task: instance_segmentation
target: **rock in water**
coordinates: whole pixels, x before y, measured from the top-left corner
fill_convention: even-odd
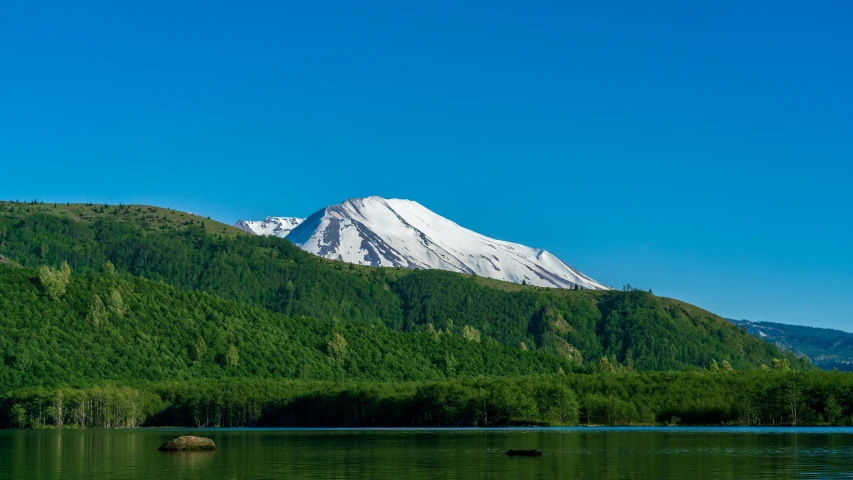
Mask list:
[[[202,437],[192,436],[182,436],[165,443],[158,448],[159,451],[173,452],[178,451],[214,451],[216,448],[215,444],[211,439]]]
[[[506,452],[505,455],[510,456],[517,456],[536,457],[544,455],[540,450],[521,450],[511,449]]]

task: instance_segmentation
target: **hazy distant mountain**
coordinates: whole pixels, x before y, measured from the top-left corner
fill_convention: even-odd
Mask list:
[[[798,355],[807,355],[815,365],[823,369],[830,370],[834,368],[844,371],[853,371],[853,333],[830,329],[765,322],[751,322],[747,320],[729,320],[738,325],[746,327],[750,333],[761,338],[774,343],[783,349],[791,351]]]
[[[303,221],[285,217],[269,217],[263,222],[238,222],[238,227],[257,234],[281,236],[272,225],[282,218],[287,218],[292,224],[298,223],[285,238],[307,251],[323,257],[362,265],[449,270],[512,282],[560,288],[610,289],[604,285],[579,272],[547,251],[509,242],[492,239],[462,227],[413,201],[397,199],[374,197],[352,199],[321,209]]]

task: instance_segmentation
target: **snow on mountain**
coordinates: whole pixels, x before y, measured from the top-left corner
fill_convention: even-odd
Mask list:
[[[267,217],[264,221],[251,221],[239,220],[233,226],[250,233],[258,235],[263,235],[281,237],[285,237],[297,226],[306,219],[291,217]]]
[[[604,285],[579,272],[547,251],[509,242],[492,239],[462,227],[413,201],[398,199],[384,199],[376,196],[350,200],[320,210],[295,226],[285,238],[305,250],[320,256],[362,265],[449,270],[512,282],[551,287],[571,288],[576,285],[588,289],[610,289]],[[265,227],[257,227],[258,222],[245,222],[245,228],[238,222],[238,227],[257,233],[266,232]]]

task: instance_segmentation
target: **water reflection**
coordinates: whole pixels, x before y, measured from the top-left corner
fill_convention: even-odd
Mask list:
[[[0,431],[0,479],[99,478],[380,478],[585,478],[791,478],[804,476],[827,477],[849,476],[853,470],[853,429],[752,430],[748,429],[616,429],[409,431],[221,430],[194,431],[157,429],[129,430]],[[163,453],[156,450],[165,441],[185,433],[210,437],[216,442],[218,451]],[[540,449],[545,455],[538,458],[514,458],[503,455],[508,449]]]
[[[205,468],[212,465],[216,452],[182,452],[161,452],[160,454],[171,458],[169,459],[174,462],[176,466],[179,466],[183,468],[198,469]]]

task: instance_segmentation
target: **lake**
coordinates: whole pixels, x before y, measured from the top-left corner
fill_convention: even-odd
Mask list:
[[[853,478],[853,428],[595,428],[360,430],[269,429],[177,429],[0,431],[0,479],[152,478],[344,478],[405,479],[434,478],[464,479],[477,477],[503,479],[546,478],[744,478]],[[157,452],[158,445],[179,435],[210,436],[218,446],[217,452],[172,454]],[[537,458],[513,458],[503,455],[507,449],[540,449],[545,455]]]

